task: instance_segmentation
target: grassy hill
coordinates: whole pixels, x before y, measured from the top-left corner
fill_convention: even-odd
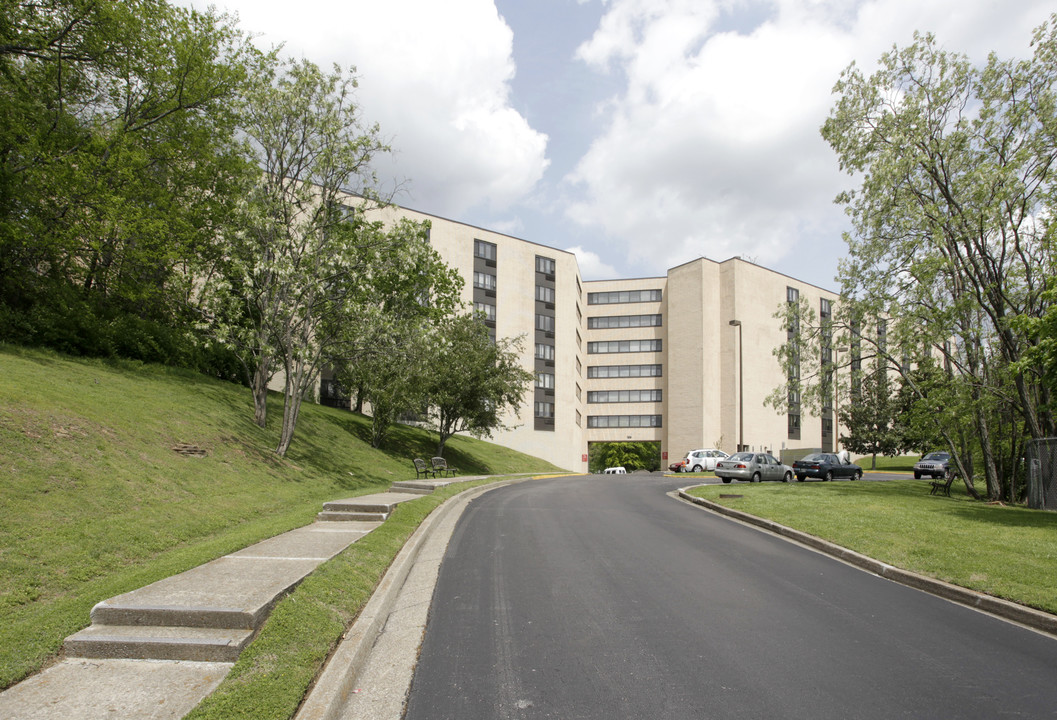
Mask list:
[[[433,455],[437,436],[415,428],[397,427],[385,448],[369,447],[369,420],[352,413],[314,405],[304,405],[294,441],[285,459],[271,452],[278,440],[282,398],[274,397],[267,430],[254,425],[249,390],[170,368],[69,358],[47,352],[0,346],[0,689],[9,686],[47,662],[68,635],[87,625],[89,611],[96,602],[182,571],[262,539],[311,522],[324,501],[384,490],[394,480],[414,478],[411,457]],[[543,461],[471,438],[455,437],[446,446],[447,461],[468,474],[536,473],[556,469]],[[173,450],[182,443],[206,452],[202,458]]]

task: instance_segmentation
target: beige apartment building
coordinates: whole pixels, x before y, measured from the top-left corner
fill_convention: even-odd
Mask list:
[[[659,443],[666,464],[697,448],[782,450],[812,448],[835,451],[839,432],[831,408],[819,417],[801,412],[795,400],[781,412],[765,404],[766,399],[784,380],[784,372],[773,352],[789,335],[775,315],[783,303],[804,299],[821,315],[838,299],[833,293],[735,257],[721,263],[701,258],[670,269],[661,277],[583,282],[575,256],[569,252],[393,205],[383,212],[390,222],[400,217],[431,222],[430,245],[465,279],[464,301],[483,313],[495,337],[523,337],[524,367],[535,371],[537,380],[518,415],[507,422],[513,429],[496,434],[491,440],[577,472],[586,471],[589,444],[612,441],[649,441]],[[816,368],[824,348],[803,348],[803,362]]]

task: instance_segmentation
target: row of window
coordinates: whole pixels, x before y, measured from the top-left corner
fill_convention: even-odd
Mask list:
[[[536,387],[544,389],[554,389],[554,374],[539,372],[536,375]]]
[[[662,377],[662,364],[646,364],[644,365],[623,365],[601,366],[588,366],[588,378],[617,378],[640,377]]]
[[[495,291],[497,286],[496,283],[496,276],[491,274],[480,272],[474,272],[473,279],[474,287],[477,288],[486,290]]]
[[[484,319],[489,322],[494,323],[496,322],[496,306],[494,305],[480,302],[474,302],[474,310],[484,315]]]
[[[662,300],[662,291],[658,289],[653,290],[632,290],[588,293],[588,305],[636,303],[643,302],[657,302]]]
[[[662,415],[609,415],[607,416],[588,416],[587,428],[623,428],[646,427],[658,428],[662,427]]]
[[[537,359],[553,361],[555,357],[555,346],[542,343],[535,343],[535,358]]]
[[[643,389],[641,390],[620,390],[598,391],[588,391],[587,403],[625,403],[658,402],[662,401],[662,389]]]
[[[538,285],[536,287],[536,300],[542,302],[551,303],[555,303],[555,292],[554,288]]]
[[[632,340],[598,341],[588,342],[588,354],[634,353],[643,352],[661,352],[663,342],[659,339],[647,339],[645,340]]]
[[[485,260],[496,261],[497,257],[497,245],[481,240],[474,239],[474,257],[485,259]]]
[[[613,316],[591,317],[588,318],[588,329],[607,329],[624,328],[647,327],[654,327],[662,325],[662,316],[659,314],[652,314],[648,315]]]

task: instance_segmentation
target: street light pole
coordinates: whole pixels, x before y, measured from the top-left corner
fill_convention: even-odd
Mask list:
[[[743,447],[744,432],[743,417],[743,401],[744,397],[743,392],[743,349],[742,324],[740,320],[733,319],[728,322],[730,326],[737,327],[739,341],[738,358],[739,410],[738,409],[739,421],[738,452],[742,451]]]

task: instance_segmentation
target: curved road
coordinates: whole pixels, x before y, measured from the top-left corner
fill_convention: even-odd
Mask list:
[[[1057,716],[1057,640],[879,578],[786,541],[672,499],[665,493],[685,483],[681,478],[631,475],[574,477],[534,481],[498,489],[475,499],[459,522],[444,559],[405,715],[409,720],[535,718],[618,720],[624,718],[972,718]]]

